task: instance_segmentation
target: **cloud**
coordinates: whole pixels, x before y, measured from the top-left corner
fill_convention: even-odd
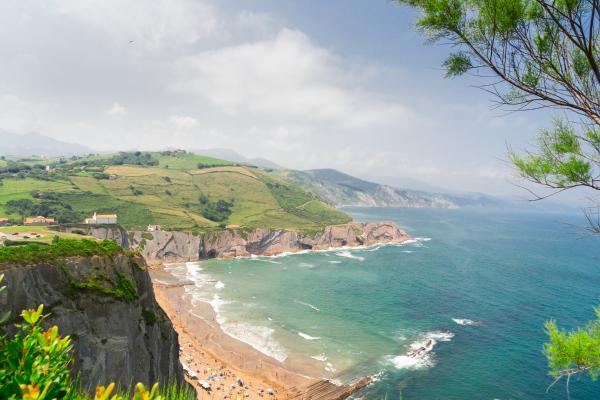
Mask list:
[[[177,128],[182,129],[190,129],[195,127],[199,124],[198,120],[192,117],[188,116],[181,116],[175,115],[170,117],[170,122],[174,124]]]
[[[173,87],[176,91],[204,99],[224,113],[238,115],[249,113],[288,118],[317,119],[344,127],[357,128],[412,120],[414,116],[409,108],[399,103],[384,100],[375,93],[362,89],[357,82],[345,73],[344,61],[325,49],[315,46],[305,34],[299,31],[284,28],[272,39],[217,49],[182,58],[177,64],[175,74],[177,80]]]
[[[107,111],[108,114],[112,116],[123,116],[127,114],[127,112],[126,108],[122,106],[118,103],[114,103]]]
[[[131,40],[137,49],[150,52],[157,52],[173,48],[192,45],[203,39],[209,38],[218,34],[219,28],[219,19],[216,10],[210,2],[201,0],[157,0],[149,1],[127,0],[55,0],[53,4],[60,15],[71,18],[81,23],[84,30],[94,30],[102,35],[107,37],[117,44],[128,45]]]

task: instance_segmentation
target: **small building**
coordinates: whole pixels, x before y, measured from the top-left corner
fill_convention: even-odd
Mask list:
[[[113,174],[110,174],[108,177],[109,180],[113,181],[117,179],[117,175]]]
[[[161,231],[161,226],[159,225],[148,225],[147,230],[148,232],[152,232]]]
[[[117,220],[118,218],[116,214],[100,214],[94,213],[92,217],[90,218],[86,218],[85,220],[85,224],[91,225],[102,224],[117,224]]]
[[[10,223],[9,222],[8,218],[6,218],[0,217],[0,226],[6,226]]]
[[[43,216],[39,216],[35,217],[28,217],[24,219],[24,225],[35,226],[42,226],[51,224],[55,223],[55,219],[53,218],[47,218]]]

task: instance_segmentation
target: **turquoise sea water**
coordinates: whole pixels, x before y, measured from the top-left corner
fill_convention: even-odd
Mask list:
[[[378,374],[380,380],[361,394],[368,398],[411,399],[565,399],[564,385],[558,384],[546,395],[545,390],[551,382],[541,350],[544,341],[543,322],[552,318],[558,320],[560,326],[571,328],[592,319],[600,294],[600,238],[582,237],[582,230],[568,224],[586,225],[579,214],[568,215],[482,210],[366,209],[347,209],[357,220],[395,220],[417,241],[404,245],[303,254],[274,258],[263,257],[201,263],[199,267],[189,265],[185,274],[205,283],[197,289],[199,297],[212,302],[225,331],[282,360],[311,360],[316,374],[347,380],[363,374]],[[600,384],[585,378],[571,383],[571,399],[600,399]],[[428,343],[431,351],[414,358],[406,355],[413,350]]]

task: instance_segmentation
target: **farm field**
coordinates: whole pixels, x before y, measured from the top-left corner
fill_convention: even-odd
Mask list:
[[[44,171],[17,176],[2,177],[0,189],[0,217],[7,217],[15,221],[22,219],[23,207],[37,210],[36,205],[43,205],[51,212],[56,212],[59,222],[76,222],[96,212],[118,214],[119,223],[127,229],[143,229],[150,224],[162,225],[163,229],[192,231],[223,228],[230,223],[245,228],[267,227],[306,230],[317,230],[327,225],[349,222],[348,216],[324,203],[313,194],[262,169],[188,153],[181,154],[143,153],[136,155],[120,153],[117,159],[148,164],[142,165],[124,163],[115,165],[114,154],[51,162],[51,170],[46,178]],[[15,207],[15,201],[30,201],[19,208]],[[61,221],[61,215],[69,217],[70,221]]]

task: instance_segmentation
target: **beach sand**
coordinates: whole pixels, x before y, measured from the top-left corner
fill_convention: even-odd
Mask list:
[[[154,289],[157,300],[170,319],[179,335],[181,363],[197,374],[197,379],[188,379],[198,390],[199,398],[230,399],[285,399],[297,393],[296,388],[301,389],[318,382],[318,378],[309,377],[312,365],[295,365],[291,368],[276,360],[267,356],[245,343],[235,339],[223,332],[216,321],[216,316],[211,306],[206,303],[193,303],[190,295],[185,294],[184,286],[191,283],[177,281],[161,267],[153,267],[150,271],[154,285]],[[200,387],[198,380],[210,381],[212,389],[209,393]],[[243,386],[239,386],[238,379],[243,380]]]

